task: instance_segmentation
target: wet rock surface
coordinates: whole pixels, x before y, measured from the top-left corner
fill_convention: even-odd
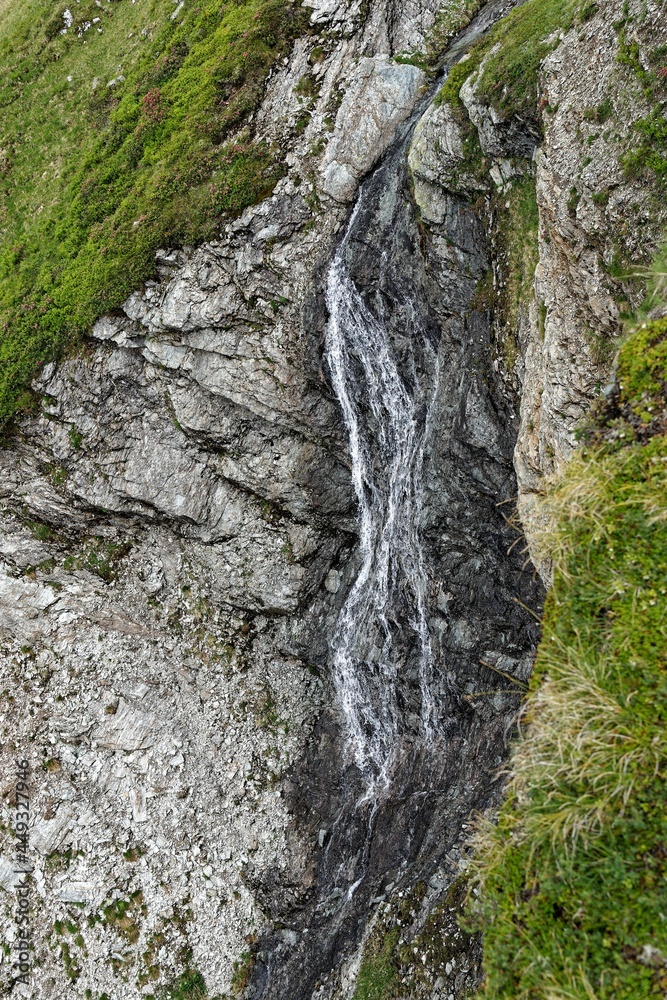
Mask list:
[[[441,726],[433,747],[420,740],[418,687],[414,663],[414,639],[404,634],[398,684],[403,716],[401,747],[388,796],[363,804],[364,782],[341,741],[340,719],[327,712],[319,721],[305,758],[291,770],[287,795],[301,836],[305,829],[316,846],[313,881],[294,908],[284,909],[280,888],[273,897],[272,880],[257,887],[268,911],[284,929],[261,940],[253,983],[256,997],[345,996],[346,961],[389,882],[397,893],[446,873],[443,887],[453,881],[448,855],[461,838],[462,825],[473,810],[487,808],[497,791],[496,767],[502,760],[517,705],[516,686],[501,679],[496,666],[520,680],[528,678],[539,629],[526,607],[540,609],[541,586],[522,554],[506,555],[519,535],[502,515],[502,504],[513,497],[513,403],[492,371],[488,317],[469,309],[477,282],[489,265],[482,223],[464,199],[447,194],[442,224],[425,236],[408,191],[405,147],[400,147],[365,185],[347,251],[349,273],[371,309],[389,326],[406,381],[420,380],[426,396],[435,393],[425,457],[425,496],[423,534],[429,584],[429,624],[438,668],[437,697]],[[443,991],[474,986],[479,971],[471,944],[470,969],[459,983],[455,967],[440,977]]]
[[[608,273],[619,230],[628,249],[655,245],[662,223],[642,185],[622,178],[616,154],[643,105],[636,95],[617,108],[618,149],[586,118],[580,97],[582,73],[590,83],[591,103],[604,101],[619,72],[611,20],[603,11],[566,36],[547,61],[542,80],[552,112],[532,162],[536,138],[490,115],[470,84],[462,95],[489,159],[489,180],[461,168],[461,130],[447,106],[422,105],[413,137],[408,131],[424,80],[422,71],[390,57],[422,47],[438,5],[311,3],[322,52],[312,59],[314,37],[298,40],[288,62],[274,69],[254,125],[259,136],[283,144],[289,171],[271,196],[197,251],[162,251],[156,261],[157,277],[95,326],[82,354],[45,370],[35,385],[41,403],[0,453],[0,660],[3,686],[1,886],[11,891],[13,758],[30,759],[36,998],[104,992],[114,1000],[149,994],[191,965],[201,970],[211,991],[294,1000],[350,996],[364,953],[403,923],[394,944],[419,956],[420,975],[401,957],[404,997],[457,998],[479,978],[479,942],[454,940],[459,877],[470,814],[495,803],[522,684],[529,677],[542,595],[512,515],[516,493],[528,527],[545,478],[571,454],[576,426],[606,369],[586,335],[588,328],[619,329]],[[330,644],[338,616],[358,572],[356,509],[345,429],[323,356],[326,333],[325,276],[360,183],[372,168],[345,262],[369,309],[386,321],[406,380],[417,380],[433,401],[425,453],[422,537],[441,724],[432,747],[420,742],[414,636],[407,630],[399,647],[400,741],[391,791],[379,804],[359,804],[365,785],[349,755],[330,681]],[[479,285],[494,265],[490,199],[534,169],[537,175],[540,254],[533,297],[519,316],[517,370],[503,373],[492,315],[479,300]],[[0,907],[9,922],[14,896],[3,890]],[[432,941],[451,938],[451,948],[436,952]],[[494,16],[512,4],[488,4]]]

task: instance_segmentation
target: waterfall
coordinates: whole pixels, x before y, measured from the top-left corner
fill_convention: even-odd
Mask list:
[[[415,363],[399,366],[379,295],[373,309],[366,303],[347,270],[346,255],[364,199],[363,189],[328,273],[326,295],[329,314],[326,354],[332,385],[341,407],[349,439],[353,483],[358,503],[360,569],[339,617],[333,640],[333,676],[337,697],[344,715],[349,745],[367,786],[366,798],[380,793],[388,787],[401,731],[401,711],[397,695],[399,657],[396,643],[417,640],[422,739],[431,740],[437,724],[437,710],[432,688],[433,656],[426,611],[427,577],[419,534],[423,499],[422,477],[430,400],[418,380]],[[403,291],[397,304],[411,320],[410,339],[419,338],[429,348],[408,293]]]
[[[428,746],[436,733],[445,707],[434,691],[441,672],[436,671],[427,617],[428,578],[419,535],[422,516],[424,451],[429,432],[431,404],[438,394],[436,354],[419,318],[425,315],[410,298],[420,294],[397,271],[398,244],[378,252],[378,246],[371,246],[365,220],[390,159],[403,164],[412,127],[453,64],[494,23],[521,0],[490,0],[450,47],[443,62],[443,75],[399,134],[392,156],[384,160],[362,188],[346,231],[327,273],[326,298],[329,315],[325,352],[332,386],[340,404],[348,435],[354,488],[358,503],[360,569],[338,620],[332,642],[334,687],[344,718],[348,745],[365,781],[367,799],[388,788],[401,736],[402,709],[399,703],[399,673],[410,656],[405,647],[417,643],[420,704],[420,739]],[[387,296],[379,290],[364,298],[348,272],[347,257],[355,236],[360,246],[380,261],[380,285],[389,293],[391,317],[387,314]],[[391,330],[402,316],[409,357],[398,357]],[[418,352],[433,371],[429,390],[419,379]]]
[[[475,208],[463,198],[449,197],[444,221],[436,233],[425,232],[411,198],[406,151],[415,125],[442,83],[441,75],[398,131],[394,143],[367,177],[326,276],[327,324],[324,355],[328,381],[338,401],[348,438],[351,478],[357,501],[358,544],[345,565],[346,589],[328,642],[337,712],[325,712],[285,785],[286,804],[299,845],[311,843],[314,881],[300,894],[277,868],[256,876],[277,922],[265,935],[253,976],[257,1000],[334,1000],[350,994],[360,948],[394,892],[404,899],[418,885],[430,886],[419,913],[438,913],[468,818],[497,800],[497,764],[504,759],[517,708],[517,687],[508,682],[495,699],[467,700],[472,693],[487,694],[499,684],[487,665],[499,654],[520,666],[534,653],[538,623],[522,608],[539,603],[541,590],[525,567],[499,504],[514,493],[511,405],[494,370],[488,316],[471,308],[476,286],[490,266],[484,228]],[[443,56],[443,76],[477,38],[521,0],[489,0]],[[479,965],[479,947],[472,941],[467,983],[473,988]],[[442,989],[460,995],[458,965]],[[320,611],[307,637],[324,639]]]

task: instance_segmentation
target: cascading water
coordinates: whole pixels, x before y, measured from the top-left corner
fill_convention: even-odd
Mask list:
[[[383,321],[382,300],[378,299],[376,313],[372,312],[348,273],[345,256],[354,234],[363,192],[327,276],[327,303],[329,314],[326,355],[333,387],[341,406],[349,438],[353,482],[359,506],[359,538],[360,570],[341,613],[333,641],[335,690],[343,711],[353,755],[367,785],[367,796],[375,796],[388,787],[400,729],[400,709],[397,698],[397,663],[394,634],[409,629],[418,640],[422,739],[431,740],[437,721],[437,712],[432,688],[433,654],[426,616],[425,584],[427,577],[419,534],[423,496],[422,475],[429,406],[434,393],[423,389],[413,364],[408,365],[409,382],[399,369],[389,328]],[[413,319],[410,341],[418,337],[429,346],[409,297],[403,296],[404,312]]]
[[[338,705],[322,714],[302,758],[293,765],[283,788],[298,852],[309,844],[309,867],[292,883],[281,866],[263,873],[254,886],[276,926],[264,935],[253,977],[254,1000],[339,1000],[350,995],[344,971],[385,899],[429,885],[424,912],[432,912],[458,872],[451,857],[473,812],[487,808],[498,792],[497,769],[504,759],[517,705],[517,687],[487,664],[525,680],[538,635],[537,622],[523,607],[538,607],[542,591],[525,566],[501,507],[517,491],[512,466],[514,404],[494,371],[489,316],[474,308],[475,291],[490,265],[483,221],[464,197],[443,194],[442,222],[426,232],[412,200],[406,160],[412,129],[433,94],[435,86],[365,182],[344,236],[327,269],[326,310],[312,309],[313,335],[324,333],[327,373],[344,421],[358,517],[358,545],[338,566],[346,597],[328,593],[305,632],[302,652],[324,670],[331,666]],[[445,70],[495,21],[522,0],[490,0],[446,53]],[[478,981],[479,947],[471,942],[465,972],[452,971],[446,994],[462,995]],[[324,633],[321,606],[330,610]]]
[[[327,273],[326,298],[329,315],[325,350],[331,383],[340,404],[348,435],[353,485],[358,503],[360,569],[340,615],[332,641],[334,689],[345,720],[348,742],[367,789],[363,799],[373,799],[389,788],[394,759],[399,748],[402,713],[399,701],[399,661],[404,667],[412,655],[404,649],[416,640],[420,699],[420,739],[428,748],[438,729],[438,718],[444,716],[442,669],[436,671],[427,615],[428,577],[420,539],[423,501],[423,470],[431,404],[439,392],[436,350],[424,328],[424,302],[418,309],[414,300],[421,292],[396,271],[396,246],[380,250],[369,244],[368,215],[377,209],[378,188],[387,167],[385,162],[361,190],[346,231]],[[520,0],[492,0],[449,49],[443,65],[446,71],[487,28]],[[354,242],[380,260],[374,279],[375,295],[366,297],[352,278],[347,259]],[[398,139],[393,159],[402,162],[419,110]],[[395,345],[397,316],[402,317],[405,350],[399,360]],[[404,645],[402,656],[396,649],[398,640]]]

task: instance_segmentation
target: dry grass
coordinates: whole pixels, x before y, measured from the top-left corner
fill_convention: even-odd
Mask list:
[[[555,984],[552,986],[546,983],[545,990],[544,1000],[599,1000],[599,996],[593,988],[583,970],[579,970],[572,978],[570,983],[566,985],[561,985]]]
[[[631,693],[624,697],[614,693],[616,686],[612,675],[616,667],[603,655],[593,660],[582,646],[566,646],[555,639],[541,658],[546,677],[530,701],[530,715],[535,720],[519,745],[513,759],[514,780],[520,800],[531,788],[540,787],[542,794],[539,811],[527,815],[524,834],[536,842],[547,839],[554,845],[574,848],[579,837],[595,835],[605,821],[622,815],[633,792],[636,774],[657,774],[666,750],[658,733],[647,740],[632,723]]]

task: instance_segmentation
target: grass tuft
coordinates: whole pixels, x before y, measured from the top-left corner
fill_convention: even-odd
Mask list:
[[[397,973],[393,960],[393,953],[398,940],[398,929],[392,929],[383,940],[381,947],[375,954],[365,957],[358,975],[353,1000],[387,1000],[395,995],[395,989],[397,985]]]
[[[535,271],[539,259],[538,238],[539,217],[536,194],[535,179],[530,175],[515,181],[509,193],[499,195],[496,199],[497,211],[506,218],[506,223],[498,226],[496,255],[507,278],[499,291],[498,302],[504,321],[503,349],[507,370],[512,371],[519,355],[519,349],[516,336],[521,308],[526,306],[533,293]]]
[[[208,996],[205,980],[197,969],[187,969],[173,982],[159,992],[159,1000],[205,1000]]]

